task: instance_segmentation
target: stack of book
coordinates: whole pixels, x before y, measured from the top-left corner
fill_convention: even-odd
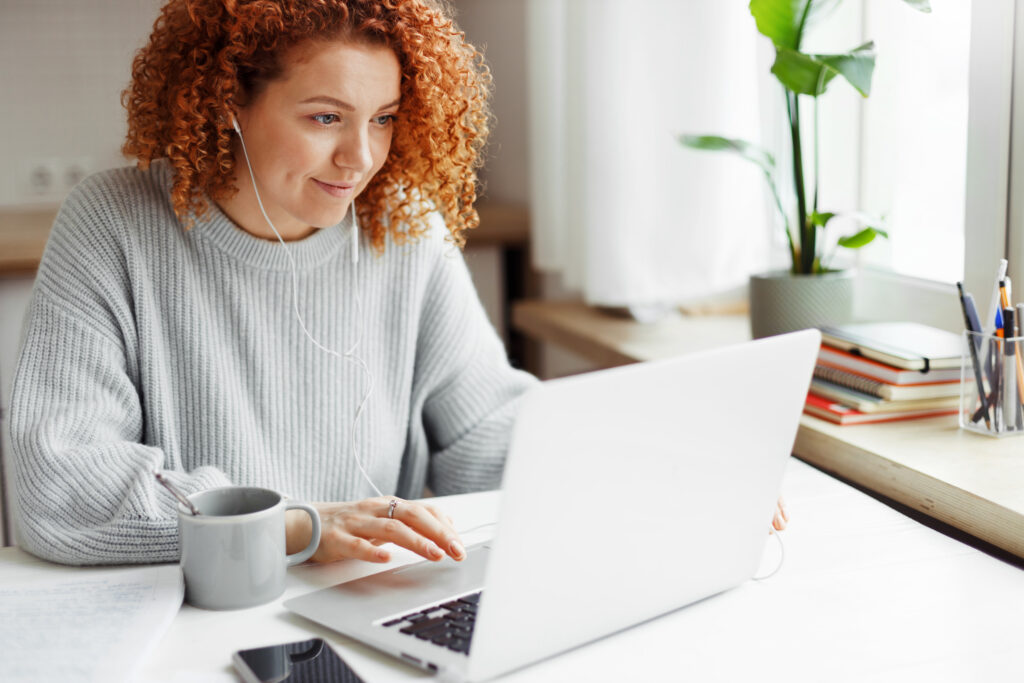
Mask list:
[[[958,410],[961,380],[962,342],[959,335],[916,323],[899,322],[854,324],[821,328],[823,340],[805,408],[805,413],[843,425],[893,421],[955,414]]]

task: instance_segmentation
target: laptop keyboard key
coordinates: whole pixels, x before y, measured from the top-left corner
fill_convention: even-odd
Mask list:
[[[469,640],[458,638],[453,638],[445,645],[450,649],[457,652],[468,654],[469,648]]]
[[[383,626],[393,626],[408,622],[406,626],[399,629],[401,633],[411,635],[463,654],[469,653],[477,609],[481,593],[475,593],[432,607],[414,612],[402,618],[390,620]]]
[[[434,619],[429,619],[417,622],[407,627],[400,629],[400,633],[415,635],[430,630],[436,626],[444,624],[444,618],[436,618]]]

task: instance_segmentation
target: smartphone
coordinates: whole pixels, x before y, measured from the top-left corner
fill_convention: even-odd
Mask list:
[[[356,675],[325,641],[319,638],[240,651],[235,652],[232,659],[236,669],[246,683],[278,683],[284,681],[291,683],[363,683],[363,679]]]

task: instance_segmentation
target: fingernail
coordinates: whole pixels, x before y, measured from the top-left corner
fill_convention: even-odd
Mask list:
[[[386,561],[389,559],[389,555],[387,551],[382,550],[378,550],[375,554],[378,559],[382,561]]]
[[[453,557],[460,558],[465,556],[465,550],[463,546],[456,540],[451,540],[449,547],[450,551]]]
[[[439,558],[443,557],[444,553],[436,544],[432,542],[428,542],[426,549],[429,556],[435,558]]]

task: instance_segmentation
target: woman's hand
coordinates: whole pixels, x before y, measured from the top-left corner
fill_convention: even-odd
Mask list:
[[[347,558],[351,558],[380,563],[391,560],[390,552],[377,546],[390,542],[408,549],[431,561],[441,561],[446,555],[459,562],[465,558],[465,550],[450,518],[432,506],[408,501],[389,496],[372,498],[354,502],[312,503],[320,515],[322,531],[319,546],[311,559],[315,562],[330,562]],[[309,543],[311,532],[310,516],[299,510],[289,510],[286,516],[287,553],[291,554],[300,551]]]
[[[774,530],[780,531],[785,529],[789,520],[782,497],[780,496],[777,502],[777,508],[773,517],[772,526]]]

